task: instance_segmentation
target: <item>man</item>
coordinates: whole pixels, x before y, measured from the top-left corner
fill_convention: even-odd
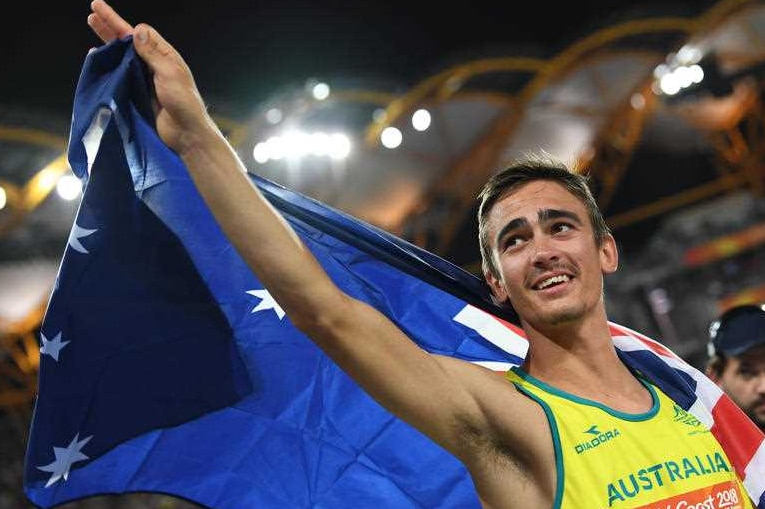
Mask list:
[[[765,431],[765,309],[762,305],[744,304],[729,308],[712,323],[709,330],[710,338],[708,346],[709,358],[705,373],[721,387],[754,422],[761,430]]]
[[[557,508],[610,507],[632,508],[683,499],[690,508],[721,490],[744,502],[740,507],[752,507],[725,453],[709,431],[694,419],[677,420],[677,408],[660,390],[628,369],[618,357],[606,319],[602,277],[618,267],[617,247],[583,179],[557,162],[533,158],[493,177],[481,194],[480,236],[485,276],[498,302],[514,305],[531,347],[523,366],[507,375],[513,383],[480,366],[422,350],[381,313],[338,289],[299,239],[248,178],[244,166],[208,114],[188,66],[173,47],[145,23],[132,27],[102,0],[94,0],[88,22],[103,42],[132,35],[135,48],[152,73],[157,103],[156,127],[164,142],[182,158],[199,191],[235,248],[295,324],[379,403],[460,459],[469,471],[482,504],[488,508]],[[708,462],[691,475],[683,464],[689,457]]]

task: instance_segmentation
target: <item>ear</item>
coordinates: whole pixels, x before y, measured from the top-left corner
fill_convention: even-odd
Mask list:
[[[601,265],[602,269],[605,274],[609,274],[615,272],[618,267],[618,249],[613,235],[608,234],[604,239],[600,247]]]
[[[708,361],[705,368],[705,375],[716,384],[720,386],[723,373],[725,369],[725,360],[719,355],[713,355]]]
[[[509,302],[509,296],[502,282],[492,274],[490,270],[484,271],[484,277],[491,291],[494,302],[498,304],[504,304]]]

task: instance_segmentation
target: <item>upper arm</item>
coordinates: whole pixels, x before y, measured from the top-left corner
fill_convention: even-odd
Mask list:
[[[414,427],[463,460],[489,447],[504,448],[512,455],[514,448],[523,446],[530,419],[539,419],[538,406],[522,395],[500,373],[456,358],[431,354],[420,347],[389,319],[373,307],[339,292],[332,300],[334,304],[322,306],[328,311],[315,314],[310,324],[303,323],[302,327],[326,353],[370,395],[389,411]]]

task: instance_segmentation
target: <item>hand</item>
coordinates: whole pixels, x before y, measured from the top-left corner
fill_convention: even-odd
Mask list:
[[[103,0],[94,0],[91,4],[92,13],[88,17],[87,22],[96,35],[105,43],[132,35],[136,52],[147,65],[152,74],[156,99],[155,105],[156,125],[158,133],[164,142],[181,156],[204,142],[204,137],[212,134],[218,137],[219,131],[208,114],[203,100],[196,86],[192,73],[181,55],[157,31],[147,24],[138,24],[134,27],[124,19],[109,5]]]

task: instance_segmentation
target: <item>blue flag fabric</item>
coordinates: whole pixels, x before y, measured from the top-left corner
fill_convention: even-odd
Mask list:
[[[77,86],[68,153],[71,167],[86,186],[41,328],[39,388],[27,445],[24,487],[28,499],[42,509],[93,495],[144,491],[172,494],[215,509],[264,508],[480,508],[472,483],[464,467],[447,452],[379,406],[295,328],[225,238],[192,183],[181,161],[156,136],[150,104],[151,85],[128,37],[88,54]],[[482,364],[499,373],[522,362],[527,345],[514,313],[493,305],[484,282],[441,258],[332,208],[251,174],[252,181],[283,214],[336,283],[349,294],[381,310],[425,350]],[[615,345],[625,363],[654,381],[681,406],[709,426],[727,452],[758,509],[765,509],[765,437],[714,383],[662,345],[621,325],[610,323]]]
[[[29,499],[42,508],[95,494],[152,491],[174,494],[215,508],[268,507],[479,507],[470,479],[458,462],[416,431],[381,408],[295,328],[223,236],[177,156],[160,142],[153,128],[146,74],[129,41],[118,41],[88,55],[77,87],[69,148],[70,166],[86,186],[43,323],[39,390],[28,445],[24,486]],[[348,293],[377,307],[403,327],[424,349],[472,360],[516,363],[520,360],[452,319],[469,302],[490,307],[487,291],[479,280],[435,256],[389,234],[254,175],[252,180],[285,216],[338,284]]]

